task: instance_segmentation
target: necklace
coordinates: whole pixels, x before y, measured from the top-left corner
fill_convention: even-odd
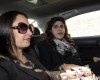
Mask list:
[[[22,61],[18,60],[14,60],[13,59],[14,63],[20,64],[18,65],[24,68],[31,69],[35,68],[34,67],[34,65],[29,59],[27,62],[23,63]],[[9,58],[4,56],[0,55],[0,57],[5,59],[10,60]]]
[[[29,59],[28,61],[24,63],[19,60],[14,60],[15,63],[20,64],[18,65],[24,68],[31,69],[35,68],[34,67],[34,65]]]

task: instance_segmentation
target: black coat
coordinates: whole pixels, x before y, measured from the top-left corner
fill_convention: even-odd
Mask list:
[[[45,78],[48,78],[48,75],[44,72],[42,72],[38,74],[38,72],[36,72],[33,70],[28,69],[20,67],[19,65],[11,61],[0,57],[0,80],[49,80]],[[34,63],[36,67],[40,69],[45,70],[45,69],[39,62],[36,58],[37,57],[32,54],[30,56],[30,53],[25,54],[27,53],[24,53],[24,54],[28,59]]]
[[[81,62],[79,58],[79,56],[73,56],[69,54],[72,52],[66,52],[67,54],[63,56],[62,57],[59,53],[55,53],[51,46],[48,44],[46,40],[44,40],[40,42],[37,46],[39,50],[39,57],[42,64],[49,70],[57,70],[61,64],[62,66],[63,63],[72,64],[79,64],[80,66]]]

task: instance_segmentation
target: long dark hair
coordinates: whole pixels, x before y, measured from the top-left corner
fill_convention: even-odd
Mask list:
[[[73,43],[71,44],[76,48],[77,47],[74,42],[71,38],[70,34],[68,32],[67,26],[63,17],[55,17],[51,18],[51,20],[47,22],[46,27],[45,25],[45,30],[44,39],[46,39],[48,44],[55,50],[53,51],[56,51],[57,53],[56,46],[53,40],[54,36],[51,32],[51,30],[53,26],[56,21],[61,21],[64,25],[65,29],[65,33],[64,37],[69,43]]]
[[[18,11],[9,11],[5,13],[0,16],[0,54],[6,57],[9,57],[11,59],[15,57],[13,57],[14,53],[14,49],[18,50],[17,49],[15,42],[14,35],[12,29],[12,25],[14,21],[15,20],[17,15],[20,14],[26,17],[27,18],[26,14],[23,13]]]

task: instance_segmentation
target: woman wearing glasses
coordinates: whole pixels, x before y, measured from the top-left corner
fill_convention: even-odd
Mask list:
[[[58,69],[60,65],[64,64],[62,63],[71,64],[81,64],[80,61],[76,48],[75,44],[68,33],[67,27],[65,22],[64,18],[60,17],[55,17],[51,18],[51,20],[49,20],[46,26],[44,37],[44,40],[42,41],[38,44],[39,54],[40,60],[41,62],[47,69],[52,70]]]
[[[45,70],[45,68],[38,62],[39,61],[35,59],[34,54],[33,54],[27,50],[26,52],[29,52],[27,53],[23,52],[24,49],[30,46],[30,42],[32,34],[34,30],[34,27],[30,24],[29,23],[27,17],[24,13],[16,11],[10,11],[5,13],[0,16],[0,80],[50,80],[48,76],[43,70]]]

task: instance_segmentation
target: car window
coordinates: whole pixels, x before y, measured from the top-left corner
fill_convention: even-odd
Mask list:
[[[29,23],[34,25],[34,27],[36,27],[40,30],[40,34],[44,33],[43,32],[41,28],[39,26],[36,20],[34,19],[28,19]]]
[[[95,11],[83,14],[76,16],[66,20],[67,28],[68,26],[68,31],[71,35],[71,37],[76,37],[91,36],[99,36],[100,34],[100,10],[96,11]]]

